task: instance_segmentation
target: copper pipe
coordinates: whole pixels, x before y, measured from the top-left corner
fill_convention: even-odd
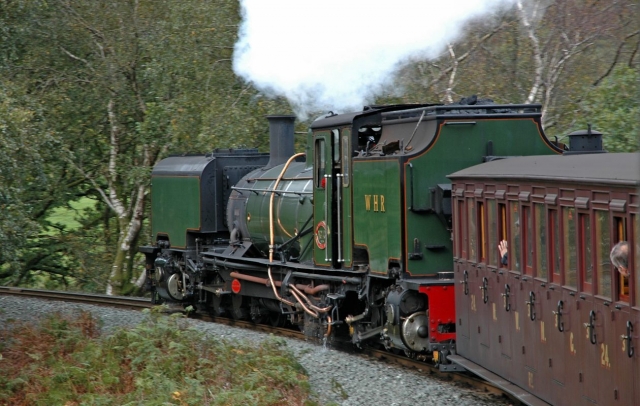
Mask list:
[[[306,301],[310,308],[311,308],[316,311],[321,313],[325,313],[331,310],[332,306],[329,306],[325,308],[321,308],[316,306],[300,291],[294,286],[289,286],[292,290],[293,293],[297,293],[299,295]],[[296,297],[298,297],[297,294]]]
[[[331,287],[330,286],[326,284],[324,284],[313,287],[309,285],[304,285],[296,284],[295,286],[299,289],[304,291],[306,293],[313,296],[320,291],[327,290]]]
[[[298,295],[294,290],[290,290],[291,294],[298,300],[297,304],[299,304],[304,310],[306,312],[312,316],[316,318],[319,318],[319,314],[310,310],[303,304],[301,299]]]
[[[274,237],[273,204],[276,190],[279,184],[290,164],[297,158],[301,156],[305,156],[305,153],[298,153],[290,157],[284,165],[282,170],[275,181],[272,190],[270,198],[269,209],[269,224],[270,234],[269,257],[269,262],[272,263],[273,261]]]
[[[275,193],[280,182],[286,171],[293,160],[300,156],[307,155],[304,153],[299,153],[292,156],[288,159],[274,184],[270,199],[269,208],[269,225],[270,233],[269,256],[269,263],[273,263],[274,239],[273,214],[273,204]],[[277,292],[271,271],[271,264],[268,267],[268,274],[275,297],[282,302],[290,305],[291,306],[295,305],[291,302],[280,297],[280,296]],[[304,306],[303,304],[303,308],[308,311]]]
[[[328,338],[330,336],[332,328],[332,320],[331,316],[327,316],[327,330],[324,336],[326,338]]]
[[[295,308],[295,304],[283,298],[281,298],[277,292],[276,288],[271,272],[271,266],[268,266],[268,272],[269,280],[271,283],[271,287],[272,285],[273,292],[276,298],[283,303],[287,304],[290,306],[294,306]]]
[[[270,282],[268,279],[244,274],[235,271],[230,273],[230,276],[233,278],[244,280],[264,285],[269,286]],[[319,285],[314,287],[309,285],[296,284],[295,286],[302,291],[309,295],[313,296],[319,292],[324,290],[328,290],[330,286],[326,284]],[[278,287],[282,286],[282,282],[277,281],[272,282]]]
[[[269,279],[263,278],[242,274],[238,272],[231,272],[230,275],[233,278],[244,280],[248,281],[253,282],[267,286],[269,286],[270,282]],[[279,281],[274,281],[275,285],[279,287],[281,286],[281,282]]]

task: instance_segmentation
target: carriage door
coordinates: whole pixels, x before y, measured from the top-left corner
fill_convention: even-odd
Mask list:
[[[342,219],[350,215],[344,215],[343,204],[345,189],[343,185],[345,181],[342,162],[340,130],[335,129],[328,132],[317,133],[315,137],[314,154],[314,232],[315,236],[314,263],[323,266],[341,267],[345,260],[345,238]],[[350,187],[349,177],[347,173],[347,181]],[[351,258],[347,258],[349,263]],[[351,224],[350,220],[346,223]]]

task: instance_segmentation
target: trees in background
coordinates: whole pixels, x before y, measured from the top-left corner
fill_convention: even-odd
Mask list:
[[[585,96],[601,85],[604,79],[610,77],[615,67],[624,66],[631,68],[629,74],[638,78],[638,51],[640,43],[637,2],[628,0],[616,0],[605,2],[582,0],[517,0],[513,8],[506,8],[495,14],[470,24],[463,39],[452,45],[436,61],[421,61],[405,67],[399,77],[399,84],[404,90],[402,100],[406,102],[428,99],[427,95],[437,95],[442,102],[450,102],[474,94],[507,103],[540,103],[543,107],[543,124],[548,134],[560,137],[575,130],[582,117],[591,113],[581,106]],[[637,95],[626,94],[625,103],[637,105]],[[637,121],[637,117],[630,116],[625,119]],[[599,128],[606,133],[608,128]]]
[[[17,214],[3,218],[2,232],[14,241],[15,249],[3,251],[0,283],[33,284],[44,273],[47,286],[73,283],[76,287],[128,294],[140,286],[140,267],[134,266],[145,215],[150,170],[165,154],[207,150],[213,145],[224,147],[264,143],[266,131],[261,117],[283,102],[257,99],[255,91],[233,75],[230,64],[239,19],[236,1],[210,3],[194,1],[181,2],[141,0],[106,2],[58,0],[50,1],[31,0],[24,2],[2,2],[1,22],[3,41],[0,47],[0,88],[15,95],[5,97],[0,119],[10,124],[2,135],[2,149],[8,152],[4,157],[14,164],[16,179],[9,174],[3,185],[20,184],[19,190],[5,189],[6,199]],[[72,230],[65,224],[51,222],[52,210],[59,207],[73,208],[68,203],[89,198],[95,203],[80,213],[81,226]],[[30,169],[44,178],[25,185],[21,178],[33,179]],[[11,141],[27,144],[17,153],[13,153]],[[3,173],[12,167],[3,165]],[[20,229],[16,224],[31,225]]]
[[[145,237],[150,172],[155,162],[170,153],[203,152],[216,148],[245,146],[268,148],[268,130],[263,116],[291,111],[285,100],[266,98],[232,74],[231,59],[239,22],[238,4],[232,0],[214,2],[151,0],[100,2],[85,0],[0,0],[0,241],[0,284],[36,285],[129,294],[139,290],[140,258],[134,253]],[[533,0],[520,2],[483,21],[469,25],[466,34],[436,61],[415,61],[401,70],[397,84],[404,89],[402,97],[382,97],[377,102],[450,102],[471,94],[511,103],[543,103],[548,133],[560,136],[590,124],[605,134],[605,145],[611,150],[638,148],[632,139],[638,132],[638,27],[635,1]],[[53,214],[61,210],[77,213],[78,226],[54,220]],[[90,202],[78,209],[77,202]]]

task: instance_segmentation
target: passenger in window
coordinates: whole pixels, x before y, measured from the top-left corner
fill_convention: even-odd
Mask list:
[[[508,266],[508,244],[506,240],[503,240],[499,242],[498,248],[500,253],[501,259],[500,263],[504,266]],[[516,246],[520,245],[519,244],[519,235],[520,229],[519,224],[519,220],[515,220],[515,234],[514,238]],[[516,255],[516,269],[519,269],[519,257],[520,256]]]
[[[505,240],[501,240],[498,246],[501,258],[501,264],[505,266],[508,264],[508,254],[507,241]]]
[[[629,246],[628,242],[624,241],[620,241],[613,247],[610,254],[610,258],[612,263],[618,270],[622,276],[627,277],[629,276],[628,265],[628,254]]]

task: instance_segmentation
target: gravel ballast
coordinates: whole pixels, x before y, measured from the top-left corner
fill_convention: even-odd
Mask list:
[[[308,373],[315,400],[321,404],[354,405],[454,405],[459,406],[474,405],[509,405],[508,400],[451,382],[428,376],[419,372],[323,347],[323,345],[285,338],[288,349],[292,351]],[[33,321],[37,316],[55,312],[72,313],[81,310],[88,311],[103,322],[102,330],[105,335],[120,327],[127,328],[138,324],[146,317],[142,312],[64,302],[42,300],[0,295],[0,329],[6,328],[11,320]],[[220,324],[192,320],[193,326],[199,330],[232,341],[256,342],[266,339],[266,334]]]

